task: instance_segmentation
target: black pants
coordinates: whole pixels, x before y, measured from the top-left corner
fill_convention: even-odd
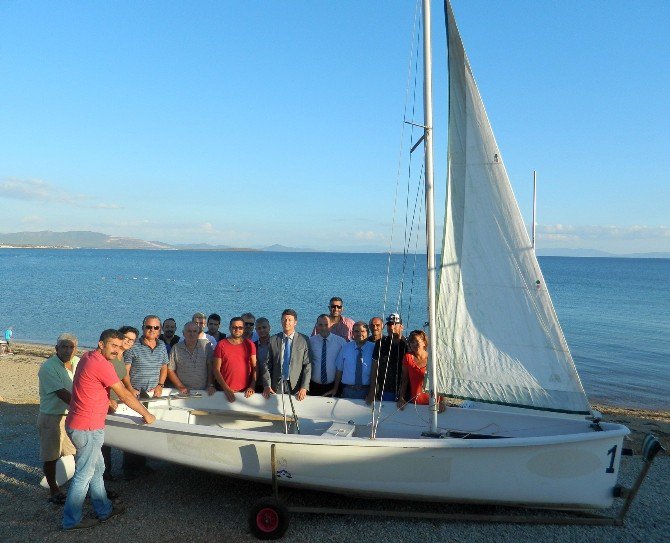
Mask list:
[[[316,396],[322,396],[326,393],[332,390],[334,384],[333,382],[325,384],[318,383],[311,380],[310,384],[309,395]]]

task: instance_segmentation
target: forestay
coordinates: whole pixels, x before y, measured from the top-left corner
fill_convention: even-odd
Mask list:
[[[448,396],[498,404],[569,413],[590,413],[590,406],[583,390],[525,227],[457,29],[451,7],[446,1],[449,77],[449,128],[447,193],[442,260],[439,270],[437,301],[437,344],[434,352],[438,371],[438,390]]]

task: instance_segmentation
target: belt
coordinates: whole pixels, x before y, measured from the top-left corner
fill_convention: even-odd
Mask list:
[[[344,386],[357,390],[361,390],[364,389],[369,388],[370,385],[360,385],[362,386],[354,385],[344,384]]]

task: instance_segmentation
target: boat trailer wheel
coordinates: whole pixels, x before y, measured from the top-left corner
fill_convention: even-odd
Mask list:
[[[289,510],[280,502],[274,498],[264,498],[256,503],[251,509],[249,515],[249,525],[252,533],[257,539],[267,540],[278,539],[282,537],[288,528],[289,522]]]

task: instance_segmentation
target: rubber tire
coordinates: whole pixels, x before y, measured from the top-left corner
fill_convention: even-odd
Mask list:
[[[268,497],[262,499],[253,505],[249,513],[248,520],[251,533],[257,538],[263,540],[272,540],[282,538],[288,528],[290,515],[288,509],[279,501],[273,497]]]

